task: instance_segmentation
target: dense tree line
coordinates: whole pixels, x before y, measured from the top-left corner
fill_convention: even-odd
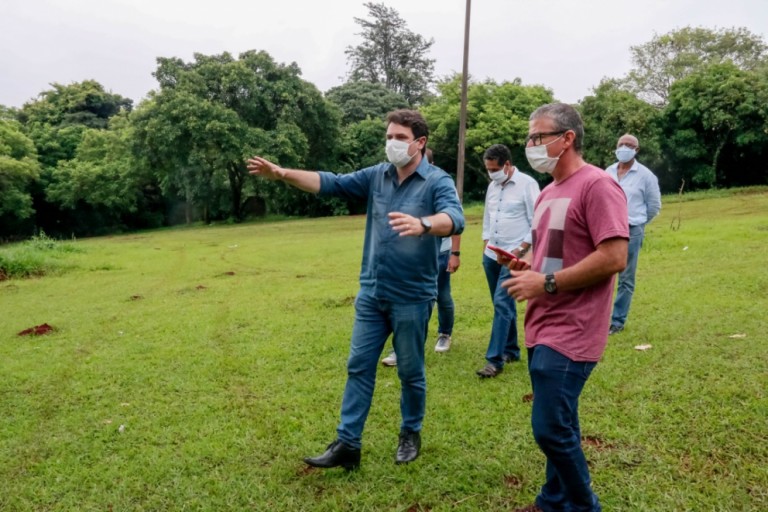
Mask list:
[[[436,163],[450,172],[456,168],[461,82],[459,74],[435,81],[427,53],[432,43],[410,32],[394,10],[370,2],[370,20],[356,19],[363,29],[364,44],[346,51],[351,65],[347,82],[324,93],[302,78],[298,65],[277,63],[265,51],[197,56],[189,63],[175,58],[159,58],[154,75],[159,85],[139,106],[93,81],[54,86],[18,110],[0,106],[0,239],[22,238],[41,230],[60,237],[100,234],[197,221],[237,221],[262,214],[327,215],[360,211],[361,205],[313,197],[247,175],[244,162],[251,154],[261,154],[286,166],[347,172],[384,160],[384,115],[393,108],[418,107],[429,122]],[[768,183],[768,63],[764,41],[744,29],[716,30],[684,28],[631,48],[635,67],[626,77],[605,79],[578,105],[585,120],[585,159],[603,167],[612,163],[617,137],[632,131],[641,141],[640,159],[658,174],[663,190],[726,187]],[[529,114],[539,105],[557,100],[546,86],[488,80],[469,83],[464,192],[467,200],[482,199],[488,182],[481,157],[486,146],[503,142],[513,150],[514,164],[545,182],[545,178],[530,170],[522,152]],[[404,47],[420,51],[400,55]]]

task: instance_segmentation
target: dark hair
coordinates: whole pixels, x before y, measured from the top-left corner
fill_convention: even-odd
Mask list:
[[[575,139],[573,145],[575,151],[581,153],[584,134],[583,121],[577,110],[573,107],[564,103],[550,103],[542,106],[536,109],[530,116],[531,121],[542,117],[546,117],[552,120],[554,124],[554,131],[574,131],[575,135]]]
[[[400,109],[388,113],[386,119],[388,125],[392,123],[410,128],[412,131],[415,139],[426,137],[428,140],[429,132],[427,124],[423,116],[418,111],[406,109]],[[425,154],[426,144],[422,150],[422,155]]]
[[[504,166],[508,160],[511,162],[511,153],[508,147],[502,144],[495,144],[486,149],[484,156],[484,160],[495,160],[499,166]]]

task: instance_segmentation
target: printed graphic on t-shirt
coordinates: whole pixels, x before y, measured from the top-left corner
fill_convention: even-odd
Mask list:
[[[543,244],[544,248],[543,257],[538,271],[544,273],[552,273],[563,268],[564,229],[568,208],[571,202],[571,198],[557,198],[541,201],[535,211],[532,227],[533,245]]]

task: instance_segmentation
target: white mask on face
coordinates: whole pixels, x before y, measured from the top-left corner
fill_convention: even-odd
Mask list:
[[[390,139],[386,141],[386,153],[388,160],[398,168],[402,168],[409,164],[415,155],[409,155],[408,150],[410,146],[415,140],[410,143],[394,139]]]
[[[561,136],[547,144],[543,144],[536,146],[525,147],[526,158],[533,169],[539,172],[544,173],[551,174],[555,168],[564,150],[556,157],[548,157],[547,146],[561,138]]]
[[[630,161],[634,158],[636,154],[636,150],[626,146],[621,145],[615,152],[615,154],[619,162],[626,163]]]
[[[506,171],[502,168],[498,170],[493,172],[488,172],[490,179],[498,184],[502,184],[507,178]]]

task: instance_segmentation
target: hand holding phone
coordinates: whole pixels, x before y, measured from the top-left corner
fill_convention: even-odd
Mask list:
[[[515,256],[514,254],[503,249],[495,246],[489,243],[485,246],[489,249],[493,251],[497,254],[507,259],[514,260],[519,260],[519,257]]]

